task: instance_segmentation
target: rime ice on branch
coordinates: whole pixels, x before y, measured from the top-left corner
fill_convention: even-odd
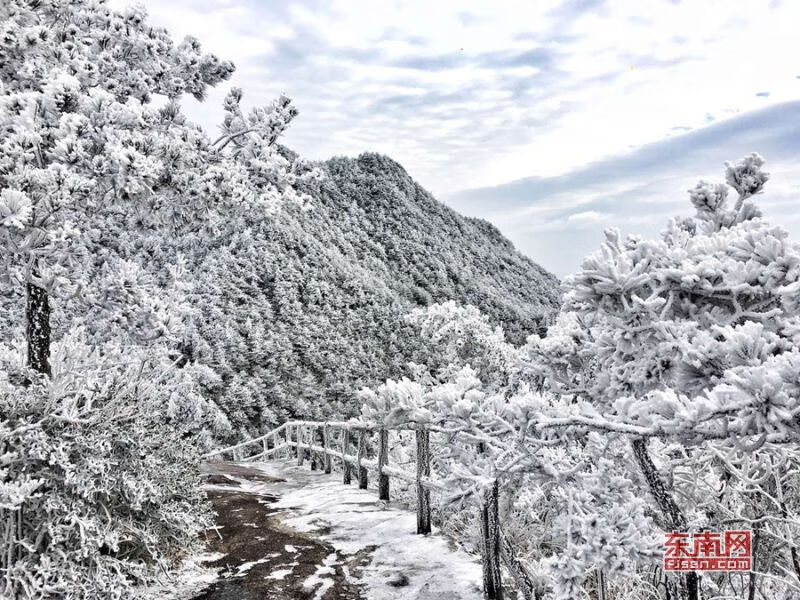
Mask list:
[[[477,310],[445,304],[419,311],[412,317],[429,343],[440,344],[441,364],[416,367],[415,381],[390,382],[365,396],[364,419],[387,422],[420,417],[454,434],[447,458],[436,467],[468,496],[480,493],[497,478],[508,501],[499,520],[530,558],[532,567],[547,572],[547,585],[559,599],[576,598],[596,586],[612,585],[621,590],[637,577],[645,585],[647,568],[659,557],[663,531],[752,527],[761,544],[753,574],[731,576],[730,580],[702,579],[703,592],[723,594],[735,589],[772,589],[777,595],[800,591],[800,561],[794,540],[798,535],[800,407],[800,251],[783,230],[765,221],[754,201],[768,179],[761,157],[755,154],[726,167],[727,186],[702,182],[689,193],[695,217],[671,219],[660,239],[648,240],[608,230],[602,250],[586,258],[580,271],[564,281],[565,302],[558,320],[545,337],[532,336],[524,347],[512,347],[482,321]],[[697,600],[702,582],[692,573],[662,581],[673,597]],[[729,200],[730,187],[739,195]]]

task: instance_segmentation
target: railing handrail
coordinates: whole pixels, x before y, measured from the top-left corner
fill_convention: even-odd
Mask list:
[[[250,439],[235,445],[207,453],[202,456],[202,458],[207,459],[234,451],[246,447],[255,443],[262,442],[272,436],[284,430],[290,422],[286,422],[273,430],[257,438]]]
[[[268,438],[281,432],[288,426],[315,427],[322,427],[326,426],[345,429],[352,431],[359,431],[363,430],[375,432],[381,429],[394,430],[407,430],[412,431],[423,428],[433,432],[449,432],[451,431],[434,425],[425,425],[412,423],[400,424],[393,426],[384,426],[364,423],[356,421],[324,421],[290,420],[261,436],[227,447],[206,453],[202,457],[206,459],[231,452],[235,450],[259,443]]]

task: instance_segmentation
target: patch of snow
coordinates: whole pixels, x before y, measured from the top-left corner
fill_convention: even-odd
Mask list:
[[[282,478],[287,481],[264,484],[270,494],[281,496],[274,506],[285,511],[278,515],[284,524],[298,531],[311,533],[334,547],[340,557],[353,554],[372,546],[376,547],[358,576],[345,570],[345,577],[365,587],[365,596],[373,600],[396,600],[400,599],[433,600],[456,598],[463,600],[481,600],[482,569],[478,558],[454,547],[443,535],[420,536],[416,534],[416,517],[414,512],[405,510],[400,504],[379,502],[374,490],[359,490],[356,485],[346,486],[341,483],[340,474],[326,475],[322,472],[299,468],[291,461],[277,461],[258,465],[261,470],[270,476]],[[304,582],[318,594],[327,578],[322,577],[330,572],[320,570],[333,565],[318,566],[317,572]],[[402,579],[403,586],[396,585]]]
[[[214,484],[207,484],[203,485],[203,489],[209,491],[214,491],[240,493],[247,493],[257,495],[275,495],[273,484],[268,484],[264,482],[250,480],[233,476],[228,476],[232,481],[232,485]],[[233,509],[234,512],[243,509]]]
[[[287,569],[279,569],[275,570],[269,575],[265,577],[265,579],[272,580],[281,580],[292,573],[294,569],[291,568]]]
[[[271,553],[260,559],[254,561],[246,562],[242,564],[237,567],[237,572],[236,577],[244,576],[250,569],[259,564],[267,563],[268,561],[281,555],[278,553]]]
[[[195,556],[194,559],[187,559],[187,562],[192,561],[200,564],[208,562],[214,562],[219,560],[225,557],[226,555],[225,553],[215,552],[205,552]]]
[[[303,588],[308,591],[315,589],[314,600],[321,600],[326,592],[334,585],[335,581],[329,577],[324,577],[324,575],[335,575],[335,570],[332,565],[337,564],[337,553],[332,553],[325,558],[322,565],[318,565],[315,573],[308,577],[303,583]]]
[[[158,585],[148,587],[142,591],[142,598],[157,600],[188,600],[196,596],[209,586],[219,579],[219,567],[211,568],[203,564],[213,562],[223,558],[226,554],[206,552],[185,558],[179,569],[175,580]]]

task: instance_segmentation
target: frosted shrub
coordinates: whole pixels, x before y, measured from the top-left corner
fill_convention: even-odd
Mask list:
[[[199,482],[196,448],[186,439],[184,430],[165,420],[169,398],[181,379],[153,357],[141,356],[132,361],[130,354],[107,347],[101,353],[80,341],[78,336],[69,336],[53,350],[53,375],[25,385],[13,382],[28,372],[18,367],[20,356],[6,348],[2,366],[9,376],[0,378],[0,501],[3,547],[0,565],[4,571],[0,586],[4,598],[140,598],[138,586],[162,576],[182,556],[198,546],[200,532],[210,524],[209,516]]]
[[[726,182],[739,194],[734,202],[728,198],[728,187],[702,182],[689,193],[696,217],[672,219],[659,240],[623,239],[617,231],[608,231],[602,250],[586,258],[580,271],[565,281],[566,295],[561,318],[545,339],[533,339],[528,349],[551,390],[572,399],[570,411],[558,417],[541,419],[538,427],[558,430],[570,438],[587,428],[630,441],[633,457],[656,509],[655,521],[660,531],[750,527],[759,541],[754,570],[766,575],[705,576],[701,587],[723,595],[739,586],[768,598],[765,586],[781,588],[783,595],[800,592],[800,564],[792,538],[798,533],[797,505],[786,487],[796,480],[800,458],[795,446],[800,432],[797,421],[800,313],[800,251],[785,231],[764,221],[754,199],[768,179],[760,156],[753,154],[736,163],[726,163]],[[692,573],[669,583],[682,598],[697,598],[702,583]]]

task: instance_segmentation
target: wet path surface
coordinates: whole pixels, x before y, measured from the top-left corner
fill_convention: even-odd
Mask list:
[[[208,466],[208,495],[217,514],[217,531],[208,532],[210,550],[225,556],[206,565],[220,569],[220,579],[195,598],[199,600],[335,599],[350,600],[366,598],[354,577],[364,562],[369,560],[369,552],[359,552],[342,561],[333,547],[311,535],[298,532],[283,525],[278,517],[283,511],[274,507],[278,494],[271,495],[256,484],[278,483],[281,479],[270,477],[257,469],[219,461]]]

